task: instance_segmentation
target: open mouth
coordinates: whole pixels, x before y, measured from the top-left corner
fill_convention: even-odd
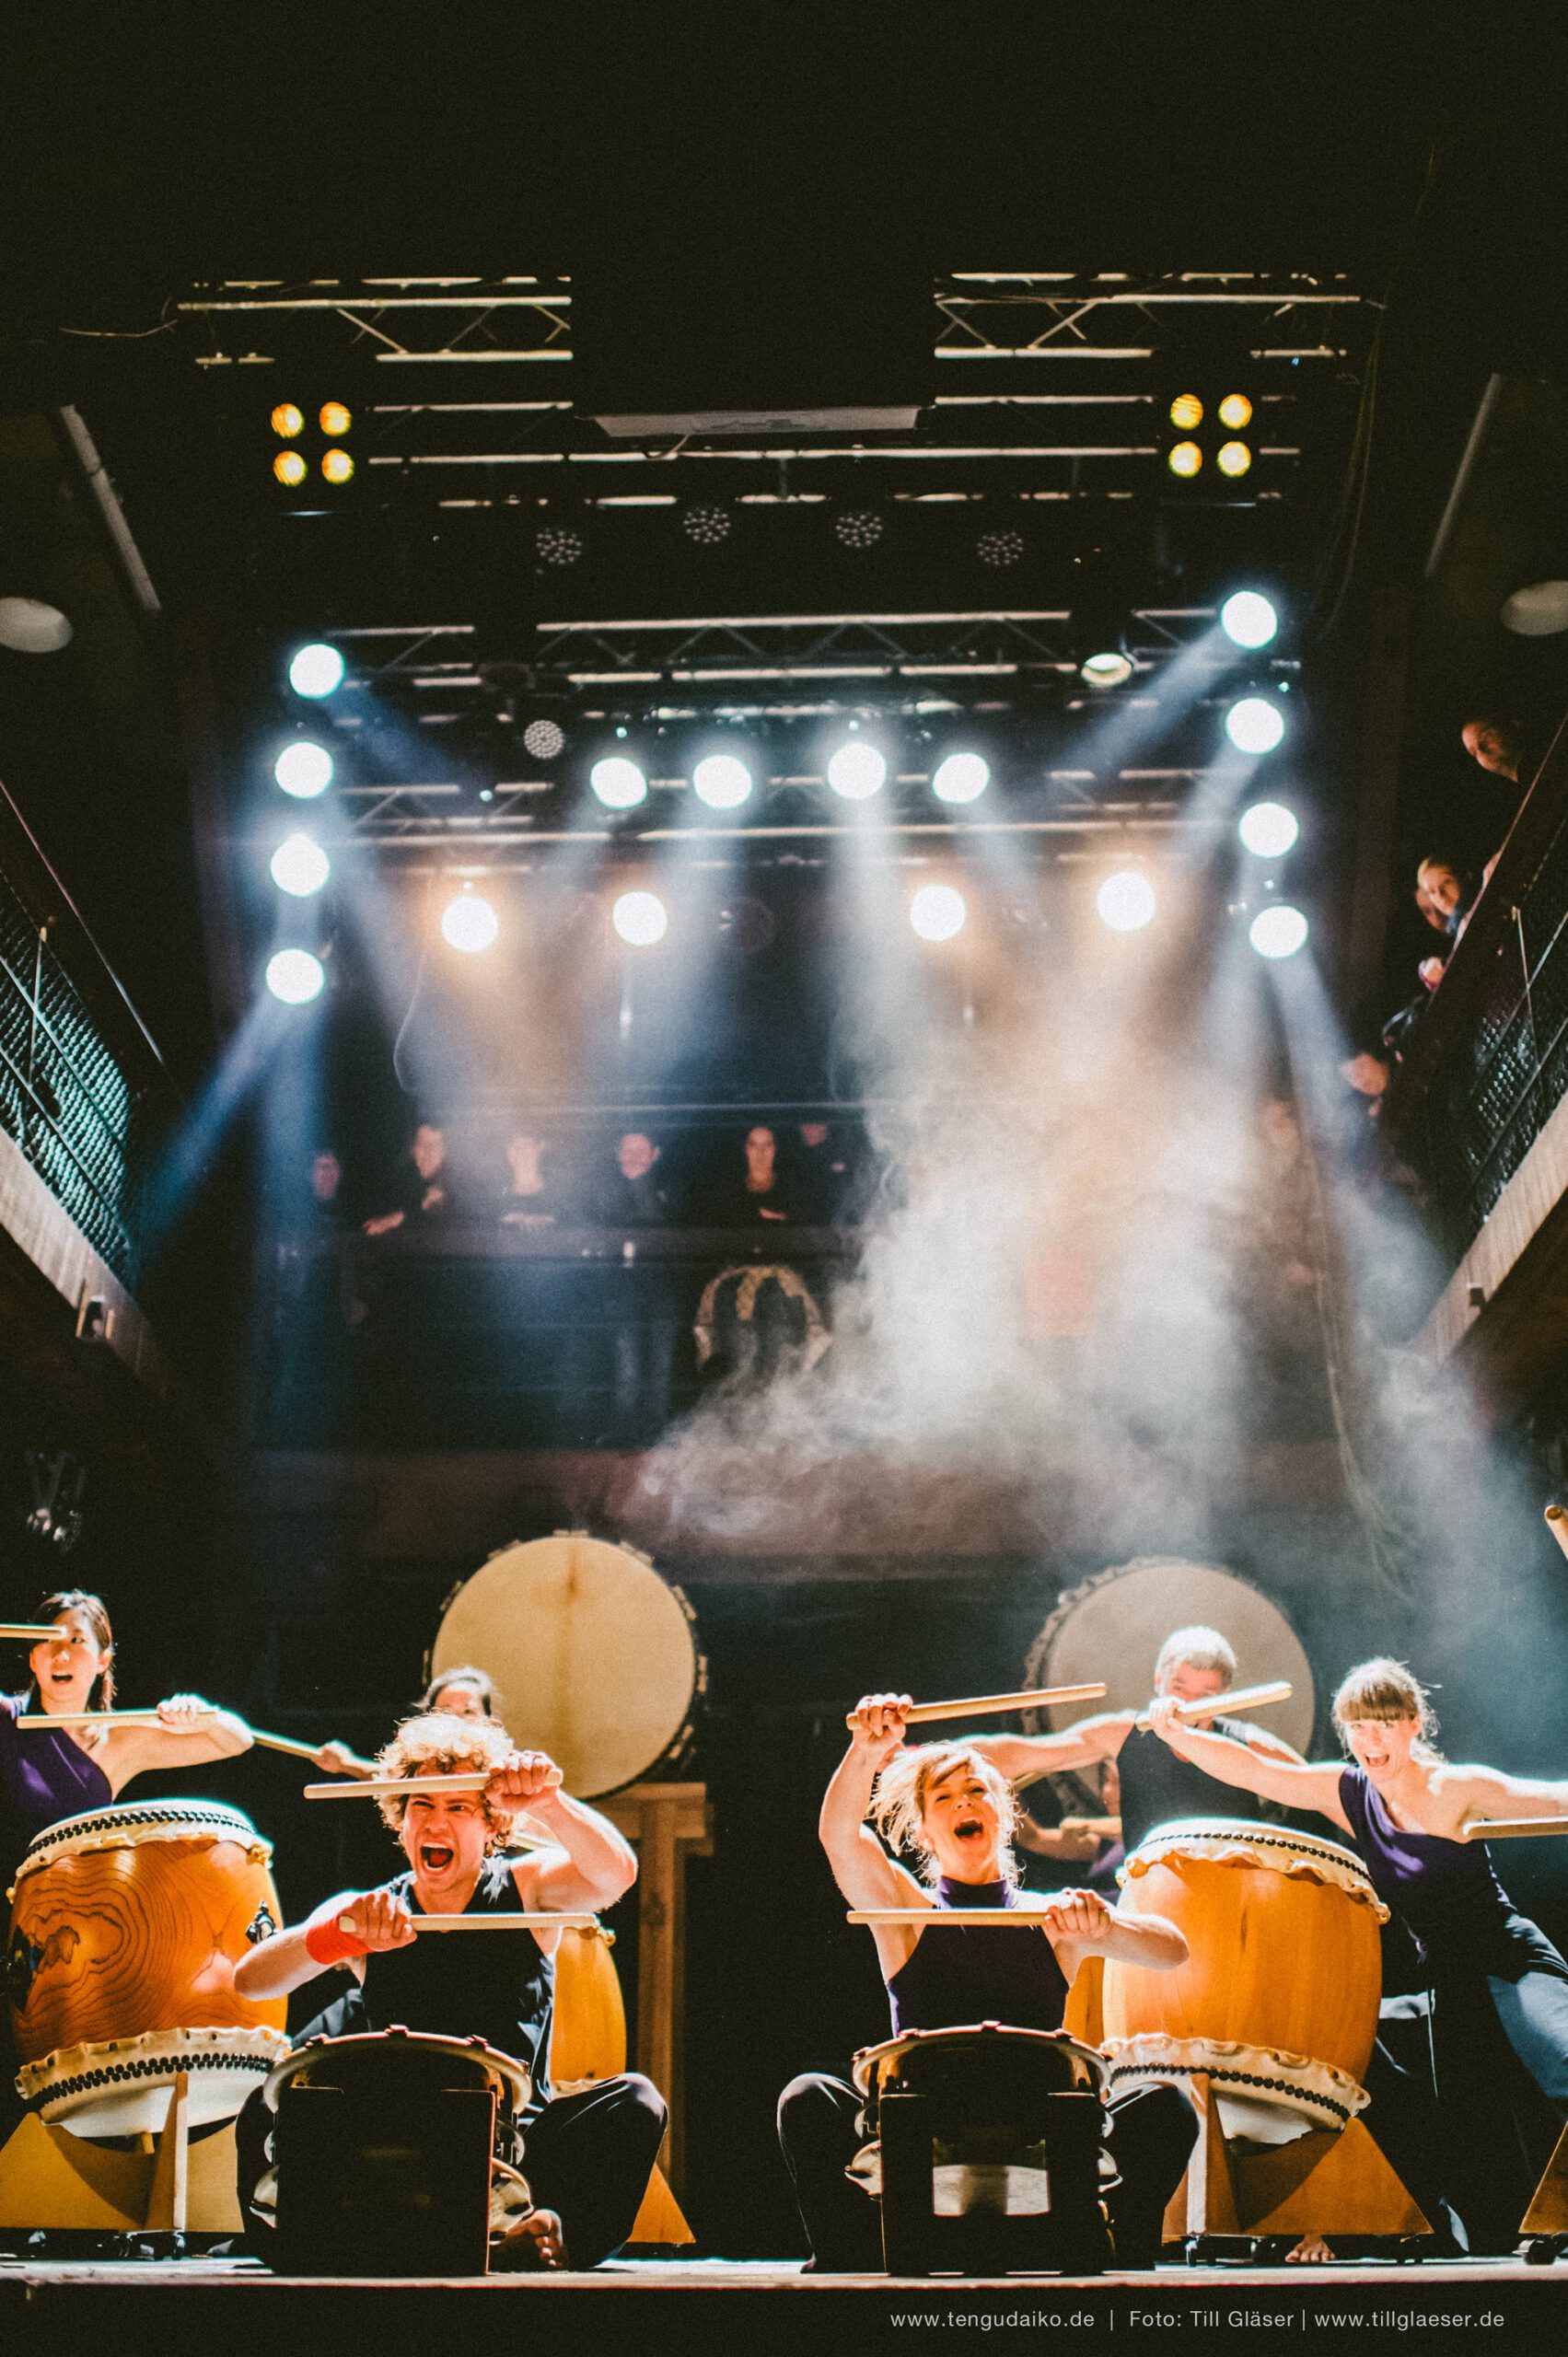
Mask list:
[[[452,1846],[431,1842],[420,1846],[420,1862],[425,1872],[437,1875],[448,1869],[454,1861],[455,1852]]]
[[[982,1840],[985,1835],[985,1828],[982,1821],[975,1817],[966,1817],[956,1821],[954,1828],[955,1838],[961,1841],[971,1842]]]

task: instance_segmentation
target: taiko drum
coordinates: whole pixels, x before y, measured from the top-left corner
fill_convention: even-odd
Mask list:
[[[1358,1858],[1337,1844],[1266,1824],[1197,1818],[1164,1825],[1130,1854],[1122,1871],[1123,1906],[1132,1912],[1162,1916],[1184,1933],[1189,1961],[1174,1972],[1151,1972],[1108,1961],[1103,1976],[1103,2037],[1117,2090],[1143,2081],[1208,2077],[1235,2131],[1278,2143],[1313,2126],[1341,2127],[1367,2102],[1362,2084],[1376,2036],[1381,1978],[1379,1924],[1387,1916]]]
[[[17,2085],[51,2119],[86,2134],[127,2134],[162,2125],[175,2073],[188,2073],[193,2120],[226,2119],[286,2049],[286,2002],[248,2003],[234,1991],[235,1963],[282,1920],[266,1843],[241,1812],[203,1801],[171,1801],[106,1808],[64,1820],[34,1838],[14,1887],[6,1975],[13,2031],[23,2065]]]

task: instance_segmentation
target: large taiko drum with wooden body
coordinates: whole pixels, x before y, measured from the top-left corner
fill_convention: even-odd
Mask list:
[[[17,2087],[44,2115],[84,2135],[128,2135],[162,2126],[176,2073],[189,2073],[192,2123],[228,2119],[287,2048],[285,2001],[250,2003],[234,1991],[234,1964],[282,1921],[267,1844],[243,1813],[205,1800],[174,1800],[113,1806],[64,1819],[33,1839],[13,1889],[6,1978],[12,2025],[22,2064]]]
[[[627,2068],[627,2039],[624,2001],[610,1951],[614,1935],[600,1926],[592,1931],[565,1931],[561,1936],[555,1954],[555,1990],[549,2065],[551,2084],[558,2093],[618,2075]]]
[[[1155,1973],[1108,1961],[1103,1979],[1103,2038],[1114,2093],[1141,2083],[1208,2078],[1227,2135],[1280,2144],[1313,2128],[1341,2129],[1367,2103],[1363,2080],[1376,2033],[1381,1972],[1379,1925],[1388,1916],[1357,1857],[1336,1843],[1265,1824],[1191,1818],[1161,1826],[1130,1854],[1121,1872],[1123,1907],[1173,1922],[1188,1939],[1189,1960],[1177,1971]]]

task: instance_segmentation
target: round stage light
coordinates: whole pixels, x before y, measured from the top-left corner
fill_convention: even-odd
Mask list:
[[[615,931],[622,941],[633,946],[651,946],[662,940],[668,931],[668,920],[667,909],[656,894],[645,889],[636,889],[620,895],[613,904],[612,922]]]
[[[606,807],[620,810],[634,807],[645,798],[648,790],[645,773],[636,762],[623,756],[610,756],[595,761],[590,771],[590,785],[595,795]]]
[[[559,526],[546,526],[535,534],[536,553],[544,563],[557,567],[570,566],[584,556],[586,542],[582,534],[569,528]]]
[[[1202,401],[1193,393],[1179,394],[1171,402],[1168,413],[1169,421],[1181,434],[1190,434],[1202,424],[1204,412]]]
[[[983,531],[976,540],[976,552],[981,562],[995,568],[1007,568],[1017,563],[1025,554],[1025,541],[1022,533],[1012,528],[1005,527]]]
[[[971,751],[958,751],[947,755],[937,767],[932,781],[934,795],[948,805],[967,805],[978,799],[986,790],[991,775],[989,765],[983,757]]]
[[[1181,479],[1191,479],[1197,475],[1202,466],[1202,451],[1197,444],[1189,439],[1175,444],[1167,455],[1167,467],[1172,473]]]
[[[1241,393],[1231,393],[1224,397],[1218,406],[1217,415],[1221,424],[1233,433],[1239,433],[1250,423],[1253,413],[1253,404],[1249,397]]]
[[[1225,634],[1237,646],[1249,650],[1260,649],[1274,638],[1278,625],[1278,616],[1272,602],[1260,593],[1242,589],[1225,599],[1220,610],[1220,622]]]
[[[331,875],[331,864],[325,850],[311,837],[300,831],[288,835],[274,852],[269,866],[273,880],[279,889],[296,899],[309,897],[321,890]]]
[[[1238,821],[1238,834],[1245,848],[1255,856],[1265,859],[1281,858],[1293,848],[1299,837],[1299,824],[1293,811],[1278,802],[1263,801],[1249,806]]]
[[[1090,688],[1109,688],[1124,683],[1132,674],[1134,668],[1133,660],[1124,651],[1106,649],[1086,656],[1080,666],[1080,676]]]
[[[728,538],[732,528],[732,519],[727,510],[718,505],[692,505],[683,512],[680,524],[687,538],[699,546],[718,546]]]
[[[1305,945],[1309,932],[1307,919],[1299,910],[1287,904],[1275,904],[1262,910],[1250,924],[1249,935],[1250,945],[1259,955],[1273,961],[1295,956]]]
[[[285,1004],[299,1005],[308,1004],[321,993],[325,980],[325,970],[320,960],[310,952],[299,947],[287,947],[273,954],[264,970],[267,988],[274,997]]]
[[[1247,696],[1235,702],[1225,714],[1225,729],[1234,748],[1245,754],[1256,756],[1265,755],[1278,746],[1284,734],[1284,719],[1277,705],[1261,696]]]
[[[909,912],[910,922],[916,935],[928,943],[939,943],[952,939],[962,930],[967,921],[967,905],[961,893],[954,887],[943,884],[927,884],[918,888],[912,897]]]
[[[487,949],[496,940],[500,923],[494,904],[467,888],[445,905],[439,924],[444,938],[451,947],[466,955],[477,955]]]
[[[879,791],[887,777],[887,761],[881,751],[874,745],[857,738],[838,746],[829,760],[827,772],[830,786],[842,796],[854,801],[868,799]]]
[[[353,422],[351,412],[342,401],[329,401],[321,406],[319,414],[319,423],[322,433],[331,437],[337,437],[347,434],[351,429]]]
[[[355,470],[352,454],[346,448],[335,447],[326,452],[321,462],[321,470],[324,479],[333,485],[342,485],[351,480]]]
[[[1500,610],[1501,624],[1513,633],[1525,636],[1546,636],[1568,630],[1568,580],[1548,579],[1523,586],[1507,597]]]
[[[276,455],[273,463],[273,470],[277,482],[287,488],[295,488],[305,481],[308,471],[307,462],[299,451],[286,448]]]
[[[557,758],[564,749],[565,741],[564,732],[556,721],[548,717],[537,717],[528,723],[523,733],[524,748],[532,759],[547,762]]]
[[[698,798],[710,807],[722,810],[737,807],[748,799],[752,791],[753,780],[747,764],[736,755],[720,753],[705,757],[695,764],[692,773],[692,784]]]
[[[0,645],[22,654],[46,654],[62,651],[73,638],[73,626],[67,616],[58,608],[43,600],[20,596],[0,597]]]
[[[883,537],[885,528],[883,517],[873,509],[853,509],[842,512],[834,518],[833,528],[835,536],[845,549],[854,552],[865,552],[877,545]]]
[[[1216,464],[1223,475],[1233,480],[1243,476],[1249,469],[1252,462],[1252,454],[1248,445],[1237,439],[1223,444],[1216,454]]]
[[[1132,933],[1148,926],[1156,911],[1156,893],[1147,877],[1139,871],[1132,870],[1116,872],[1102,882],[1096,896],[1096,909],[1103,923],[1118,933]]]
[[[345,676],[344,657],[337,648],[327,643],[309,643],[296,650],[288,666],[289,683],[296,694],[310,699],[320,699],[330,696],[341,686]]]
[[[335,771],[332,756],[326,748],[312,741],[300,739],[285,746],[276,756],[273,767],[274,781],[284,792],[297,799],[315,799],[330,786]]]
[[[294,402],[282,402],[274,406],[271,413],[271,424],[274,434],[283,439],[293,439],[302,433],[305,422],[302,411]]]

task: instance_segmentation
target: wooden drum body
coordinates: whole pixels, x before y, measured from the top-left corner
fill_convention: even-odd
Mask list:
[[[128,2135],[162,2126],[175,2073],[189,2073],[192,2122],[219,2120],[236,2114],[250,2089],[285,2050],[286,2001],[248,2003],[233,1989],[234,1964],[282,1921],[270,1868],[271,1848],[239,1811],[203,1801],[172,1800],[110,1807],[63,1820],[34,1839],[21,1864],[14,1890],[6,1974],[12,2025],[22,2064],[17,2087],[43,2114],[84,2135]]]
[[[1108,1961],[1103,1976],[1103,2031],[1113,2088],[1203,2074],[1211,2082],[1227,2134],[1278,2144],[1314,2128],[1341,2128],[1366,2105],[1362,2081],[1376,2037],[1381,1979],[1379,1924],[1387,1916],[1358,1858],[1337,1844],[1265,1824],[1193,1818],[1161,1826],[1129,1856],[1121,1875],[1126,1909],[1170,1920],[1188,1939],[1189,1961],[1175,1972],[1157,1973]]]
[[[557,2093],[621,2074],[627,2067],[627,2036],[623,1997],[611,1953],[612,1934],[600,1929],[563,1932],[555,1954],[555,1989],[550,2057],[550,2081]]]

